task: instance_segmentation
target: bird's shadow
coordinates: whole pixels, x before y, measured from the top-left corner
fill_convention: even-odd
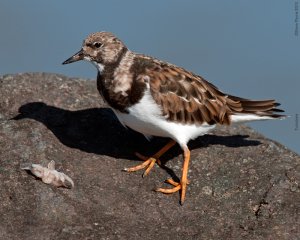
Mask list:
[[[105,155],[118,158],[133,160],[138,159],[134,156],[134,152],[138,151],[146,155],[151,155],[161,148],[169,139],[163,138],[155,138],[150,142],[144,138],[144,136],[132,130],[124,128],[109,108],[92,108],[83,110],[73,111],[68,110],[48,105],[42,102],[32,102],[22,105],[19,109],[19,114],[12,119],[14,120],[29,119],[33,119],[44,124],[63,144],[69,147],[79,149],[83,151],[101,155]],[[217,144],[224,145],[228,147],[255,146],[261,143],[255,140],[248,140],[248,135],[221,136],[211,135],[206,135],[190,142],[189,147],[192,149]],[[174,157],[182,153],[182,150],[176,145],[162,160],[165,162]],[[172,171],[165,168],[172,176]]]

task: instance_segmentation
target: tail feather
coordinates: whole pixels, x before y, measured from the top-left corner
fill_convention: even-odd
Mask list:
[[[237,114],[240,115],[240,114],[255,115],[259,117],[263,117],[272,118],[282,118],[286,117],[286,115],[278,114],[276,113],[283,112],[284,112],[284,110],[276,108],[276,107],[280,106],[280,103],[278,103],[274,100],[251,100],[229,95],[228,98],[229,99],[234,102],[240,104],[240,107],[237,112],[236,104],[232,104],[231,110],[233,111],[233,115]]]

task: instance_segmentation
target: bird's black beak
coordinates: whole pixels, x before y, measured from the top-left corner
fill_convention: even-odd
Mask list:
[[[82,48],[81,50],[72,56],[62,63],[63,64],[67,64],[82,60],[83,60],[84,57],[83,50]]]

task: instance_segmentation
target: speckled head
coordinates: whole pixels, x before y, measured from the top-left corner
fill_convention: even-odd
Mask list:
[[[65,61],[64,60],[63,64],[67,64],[81,60],[86,60],[98,65],[103,65],[103,66],[115,63],[118,59],[120,54],[127,50],[126,46],[119,39],[109,32],[97,32],[89,35],[84,41],[81,50]]]

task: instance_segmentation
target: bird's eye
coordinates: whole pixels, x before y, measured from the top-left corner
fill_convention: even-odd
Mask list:
[[[95,46],[93,47],[100,48],[102,44],[100,42],[96,42],[93,44]]]

